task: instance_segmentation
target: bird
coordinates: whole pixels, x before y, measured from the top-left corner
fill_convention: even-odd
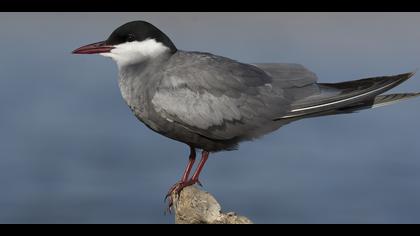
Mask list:
[[[381,76],[334,83],[320,83],[315,73],[299,64],[291,63],[243,63],[236,60],[206,52],[180,50],[166,34],[149,22],[139,20],[126,23],[114,30],[106,40],[80,47],[72,52],[76,54],[96,54],[113,59],[117,65],[119,74],[118,83],[123,98],[134,115],[150,129],[164,136],[188,145],[189,149],[188,163],[180,180],[170,188],[165,198],[169,198],[168,206],[169,212],[173,204],[172,194],[179,194],[185,187],[201,183],[199,177],[210,154],[221,151],[237,150],[240,142],[255,140],[292,122],[303,119],[322,116],[353,113],[362,110],[393,104],[401,101],[420,96],[420,92],[408,93],[384,94],[389,90],[408,80],[415,72],[404,73],[391,76]],[[195,163],[197,150],[201,150],[201,159],[194,173],[190,176]]]

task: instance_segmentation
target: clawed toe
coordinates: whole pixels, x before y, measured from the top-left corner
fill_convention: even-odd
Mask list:
[[[165,211],[165,215],[168,211],[171,215],[171,208],[173,207],[174,201],[173,196],[174,194],[178,197],[183,189],[186,187],[191,186],[197,183],[200,186],[202,186],[201,182],[198,180],[192,180],[191,178],[191,180],[183,182],[181,181],[173,185],[169,190],[166,196],[165,197],[165,203],[168,199],[168,206],[166,210]]]
[[[171,198],[172,193],[174,193],[179,186],[180,186],[182,182],[180,181],[178,182],[171,187],[167,193],[164,199],[164,202],[166,202],[166,201],[170,196]]]

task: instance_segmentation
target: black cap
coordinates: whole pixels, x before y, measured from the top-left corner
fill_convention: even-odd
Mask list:
[[[177,49],[167,35],[151,24],[147,22],[143,21],[134,21],[125,24],[116,29],[109,37],[106,41],[106,44],[111,45],[116,45],[127,42],[138,41],[143,41],[147,39],[153,39],[161,43],[170,49],[171,53],[176,53]]]

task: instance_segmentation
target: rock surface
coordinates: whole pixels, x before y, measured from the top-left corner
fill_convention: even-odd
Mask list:
[[[178,224],[252,224],[252,221],[245,217],[232,212],[227,213],[223,213],[220,205],[214,197],[209,193],[192,186],[184,188],[178,198],[175,194],[173,195],[174,201],[175,223]]]

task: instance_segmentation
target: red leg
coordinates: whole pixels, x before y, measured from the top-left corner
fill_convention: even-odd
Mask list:
[[[202,157],[198,166],[196,170],[191,179],[192,182],[199,183],[201,186],[201,183],[199,181],[199,176],[205,164],[208,159],[209,155],[209,152],[203,150]]]
[[[209,152],[207,151],[203,151],[202,153],[202,157],[198,166],[191,179],[189,181],[188,178],[191,170],[194,163],[195,157],[195,151],[192,147],[191,149],[192,151],[190,155],[190,161],[188,164],[181,181],[175,184],[169,191],[165,198],[165,201],[168,197],[169,198],[169,202],[168,206],[167,211],[171,212],[171,207],[173,206],[173,202],[172,195],[174,193],[178,195],[179,195],[183,188],[193,185],[197,183],[201,186],[201,184],[199,180],[199,176],[209,156]]]
[[[190,146],[190,150],[189,161],[186,168],[180,181],[173,185],[169,190],[166,196],[165,197],[165,202],[167,198],[171,196],[172,192],[176,189],[183,183],[187,182],[191,171],[193,166],[195,162],[196,156],[196,152],[194,147]]]
[[[189,161],[187,166],[184,172],[183,176],[181,180],[181,182],[186,182],[188,179],[190,173],[195,161],[196,157],[196,152],[194,147],[190,146],[190,152]]]

